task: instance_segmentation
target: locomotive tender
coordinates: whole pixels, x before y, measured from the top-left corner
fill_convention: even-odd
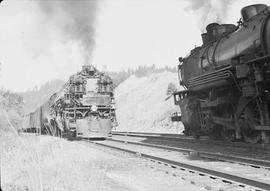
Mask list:
[[[206,28],[207,32],[202,34],[202,46],[194,48],[186,58],[179,58],[179,63],[178,70],[180,85],[184,86],[185,90],[174,93],[175,104],[179,105],[182,113],[182,121],[185,127],[185,134],[192,135],[197,138],[202,135],[208,135],[213,139],[241,140],[252,143],[263,142],[269,142],[270,128],[270,32],[270,12],[269,7],[263,4],[257,4],[244,7],[241,11],[242,17],[239,21],[237,26],[230,24],[225,24],[211,23]]]
[[[117,124],[115,112],[115,107],[112,81],[110,77],[96,70],[96,68],[91,65],[86,65],[82,67],[82,71],[70,77],[68,82],[64,84],[61,90],[52,95],[48,101],[41,106],[35,111],[30,114],[30,129],[34,130],[36,133],[47,134],[55,136],[89,138],[105,138],[111,135],[112,127]]]

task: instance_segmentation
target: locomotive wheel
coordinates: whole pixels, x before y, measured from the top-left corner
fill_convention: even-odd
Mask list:
[[[183,133],[187,136],[191,136],[191,132],[190,128],[186,127],[185,126]]]
[[[242,134],[245,142],[252,143],[258,143],[261,139],[261,135],[260,131],[258,131],[254,130],[256,126],[261,124],[263,120],[263,116],[259,101],[258,99],[254,99],[249,102],[243,110],[239,117],[239,120]]]
[[[235,131],[233,130],[228,130],[224,132],[224,140],[226,140],[232,142],[236,140],[235,133]]]
[[[197,132],[192,132],[192,134],[191,134],[194,139],[200,139],[200,134]]]
[[[220,125],[213,125],[215,124],[211,125],[211,127],[209,131],[209,135],[210,139],[217,140],[223,139],[221,138],[221,134],[222,128]]]
[[[226,130],[223,126],[219,125],[212,125],[212,127],[209,132],[209,136],[211,139],[218,140],[227,140],[232,141],[233,139],[230,133],[226,131]]]

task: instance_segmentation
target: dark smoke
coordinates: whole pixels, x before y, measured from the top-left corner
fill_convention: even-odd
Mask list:
[[[64,39],[70,40],[77,41],[82,49],[86,64],[87,62],[88,64],[91,58],[95,43],[95,25],[94,27],[95,22],[97,7],[97,0],[40,0],[37,1],[40,8],[47,16],[50,22],[54,23],[56,27],[60,28],[61,34],[66,38]]]
[[[230,6],[233,1],[233,0],[186,0],[189,4],[187,8],[187,10],[191,10],[196,12],[198,15],[198,22],[202,31],[204,31],[206,25],[212,22],[222,23],[227,17],[227,16],[229,9]],[[234,0],[234,2],[237,1],[235,0]]]

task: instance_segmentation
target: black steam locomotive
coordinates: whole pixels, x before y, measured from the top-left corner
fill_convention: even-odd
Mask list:
[[[113,90],[113,86],[111,78],[103,73],[99,72],[96,68],[91,65],[85,65],[80,72],[70,77],[68,82],[64,84],[61,90],[52,95],[47,102],[46,102],[30,114],[30,126],[28,130],[36,133],[47,134],[55,136],[61,136],[69,138],[73,137],[86,138],[105,138],[111,135],[111,131],[113,126],[117,125]]]
[[[198,138],[199,136],[206,135],[215,139],[241,140],[252,143],[263,142],[269,142],[270,128],[270,40],[270,14],[269,7],[263,4],[256,4],[245,7],[241,10],[242,17],[239,21],[237,26],[230,24],[223,24],[211,23],[206,28],[206,33],[202,34],[203,45],[195,48],[191,50],[190,55],[184,58],[179,57],[179,75],[180,85],[184,86],[185,90],[174,93],[175,104],[179,105],[182,113],[182,121],[185,127],[184,133]]]

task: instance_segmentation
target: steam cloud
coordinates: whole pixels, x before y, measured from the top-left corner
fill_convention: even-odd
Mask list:
[[[227,16],[229,6],[230,6],[233,1],[234,0],[188,0],[189,5],[186,10],[190,10],[198,12],[198,19],[199,26],[202,32],[205,30],[206,25],[207,25],[212,22],[222,23]]]
[[[58,1],[50,0],[39,0],[38,4],[40,8],[45,14],[48,18],[48,22],[54,22],[55,26],[60,29],[60,32],[66,40],[70,40],[78,42],[82,50],[82,55],[84,56],[84,60],[85,64],[88,64],[91,58],[95,43],[95,17],[97,9],[97,0],[56,0]]]

